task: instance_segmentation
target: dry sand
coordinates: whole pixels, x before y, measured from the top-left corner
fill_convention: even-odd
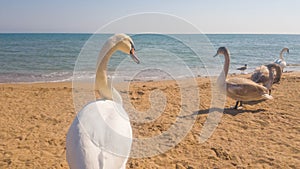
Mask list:
[[[141,158],[130,158],[127,164],[127,168],[172,168],[176,169],[189,168],[299,168],[300,164],[300,101],[300,73],[295,72],[291,73],[284,73],[280,84],[274,84],[272,93],[274,100],[262,102],[252,105],[245,105],[243,110],[225,110],[222,120],[210,139],[203,143],[199,143],[199,135],[207,116],[211,101],[211,86],[208,78],[201,78],[197,79],[199,89],[200,103],[199,107],[194,110],[190,110],[190,116],[196,118],[195,124],[179,144],[162,154],[151,157]],[[67,131],[76,114],[74,110],[71,83],[40,83],[36,84],[0,84],[0,168],[68,168],[65,155],[65,140]],[[150,108],[149,96],[152,91],[158,90],[164,93],[167,100],[165,108],[159,117],[147,117],[153,121],[144,124],[136,122],[132,122],[134,137],[138,138],[145,137],[151,137],[167,131],[171,124],[175,123],[179,110],[183,105],[182,100],[190,98],[181,98],[179,87],[174,81],[165,81],[161,82],[131,82],[128,93],[121,85],[116,87],[123,96],[129,96],[130,102],[124,102],[125,109],[131,103],[138,111],[145,111]],[[225,107],[233,106],[235,102],[228,98]],[[192,93],[187,84],[184,89]],[[129,112],[132,118],[134,112]],[[190,100],[191,105],[196,101]]]

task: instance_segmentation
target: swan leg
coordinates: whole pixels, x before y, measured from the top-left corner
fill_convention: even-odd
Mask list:
[[[237,109],[242,109],[243,107],[243,102],[241,101],[238,102],[240,103],[238,107],[237,105]]]
[[[244,106],[243,105],[243,102],[241,100],[240,102],[240,107]]]
[[[234,109],[238,109],[238,107],[239,101],[236,101],[236,106],[235,104]]]
[[[237,101],[235,107],[234,105],[234,109],[239,110],[237,109],[241,109],[243,105],[242,101]]]

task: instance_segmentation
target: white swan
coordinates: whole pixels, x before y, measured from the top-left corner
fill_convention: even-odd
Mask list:
[[[273,62],[275,63],[279,65],[280,65],[280,66],[282,70],[283,72],[283,70],[287,65],[285,59],[284,61],[283,53],[285,52],[289,53],[289,49],[287,48],[283,48],[281,52],[280,53],[280,58],[277,59]]]
[[[265,87],[254,82],[249,79],[241,78],[234,78],[226,80],[229,68],[230,60],[230,55],[228,49],[225,47],[220,47],[217,52],[217,53],[214,57],[221,54],[225,56],[225,60],[223,72],[222,73],[219,77],[217,82],[220,87],[222,87],[226,85],[226,90],[227,96],[237,101],[235,106],[234,109],[238,109],[238,105],[240,102],[240,106],[242,106],[242,101],[255,101],[265,99],[272,99],[273,97],[268,94],[268,89]]]
[[[99,60],[96,74],[95,87],[99,92],[103,99],[92,102],[86,105],[77,115],[69,129],[66,141],[66,155],[68,163],[71,169],[118,169],[123,168],[125,169],[128,156],[130,152],[132,141],[132,130],[128,116],[121,104],[113,101],[113,93],[107,81],[106,69],[108,61],[115,51],[119,50],[127,54],[130,54],[135,62],[140,63],[134,52],[134,45],[132,39],[128,36],[124,34],[117,34],[108,39],[108,40],[104,45],[100,52],[98,60]]]

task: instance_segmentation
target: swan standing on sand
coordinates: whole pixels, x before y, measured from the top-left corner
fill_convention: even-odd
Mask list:
[[[278,64],[272,63],[271,64],[265,65],[261,65],[261,66],[256,68],[254,72],[251,76],[251,80],[257,83],[263,83],[261,84],[269,89],[269,94],[271,94],[271,85],[274,83],[278,83],[280,80],[282,75],[282,71],[280,66]],[[269,74],[272,73],[272,78],[269,77]],[[274,76],[275,73],[275,78]]]
[[[87,104],[77,115],[69,129],[66,141],[66,155],[68,163],[71,169],[118,169],[123,168],[125,169],[128,156],[130,152],[132,141],[132,130],[128,116],[120,103],[115,102],[112,100],[114,91],[110,88],[107,79],[106,70],[108,62],[113,53],[119,50],[127,54],[130,54],[133,60],[137,63],[140,63],[134,52],[134,45],[132,39],[128,36],[124,34],[117,34],[108,39],[108,40],[104,45],[100,52],[98,60],[98,66],[96,74],[95,89],[98,90],[102,97],[102,99]]]
[[[279,64],[283,72],[283,69],[287,66],[286,62],[283,57],[283,53],[285,52],[289,53],[289,49],[287,48],[283,48],[281,52],[280,53],[280,58],[275,60],[274,63],[278,64],[278,66]]]
[[[228,49],[225,47],[220,47],[217,52],[217,53],[214,57],[222,54],[223,55],[225,56],[225,61],[223,71],[221,75],[219,77],[217,83],[222,86],[226,85],[226,90],[227,96],[237,101],[235,106],[234,109],[238,109],[238,105],[242,106],[242,101],[255,101],[265,99],[273,99],[273,97],[268,94],[268,89],[265,87],[254,82],[249,79],[241,78],[234,78],[226,80],[228,74],[230,61],[230,55]]]

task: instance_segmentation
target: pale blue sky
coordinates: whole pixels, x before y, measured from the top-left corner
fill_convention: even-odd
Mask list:
[[[300,34],[300,0],[188,0],[153,0],[149,1],[139,0],[106,0],[108,1],[98,0],[0,0],[0,32],[82,32],[95,32],[102,26],[111,21],[127,15],[144,12],[162,12],[178,16],[185,19],[193,24],[206,33],[295,33]]]

